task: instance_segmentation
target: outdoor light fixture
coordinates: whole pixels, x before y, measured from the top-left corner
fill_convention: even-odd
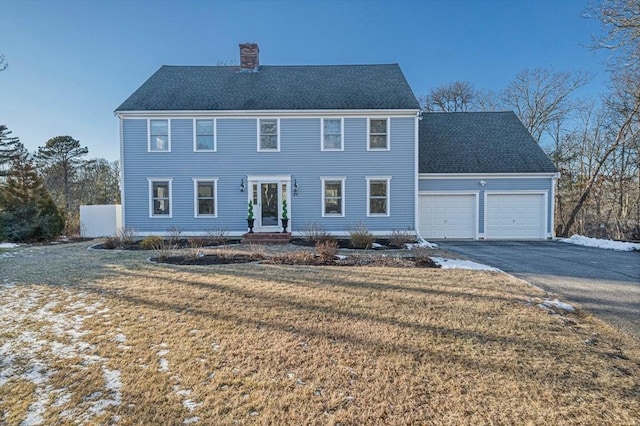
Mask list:
[[[245,182],[243,177],[242,179],[241,177],[240,192],[244,192],[246,188]]]
[[[297,181],[298,180],[294,179],[293,190],[293,195],[296,196],[298,195],[298,186]]]
[[[486,185],[486,181],[482,180],[478,183],[482,186],[485,186]]]

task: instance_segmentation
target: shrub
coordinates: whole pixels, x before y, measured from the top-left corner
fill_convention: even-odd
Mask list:
[[[365,224],[360,222],[355,225],[350,225],[347,229],[350,235],[351,243],[354,248],[362,249],[366,249],[371,247],[372,243],[375,241],[375,237],[371,234]]]
[[[267,263],[275,264],[294,265],[313,265],[317,263],[315,255],[313,253],[305,251],[298,252],[292,252],[277,254],[271,257]]]
[[[126,228],[121,228],[117,230],[116,235],[121,241],[123,245],[132,243],[134,239],[135,231],[136,230],[132,227],[124,227]]]
[[[140,244],[141,249],[146,250],[156,250],[160,248],[163,243],[163,241],[161,237],[157,236],[148,236],[141,241]]]
[[[211,243],[218,245],[226,245],[227,239],[227,230],[223,228],[213,228],[206,231],[207,236]]]
[[[318,241],[316,244],[316,252],[320,257],[321,261],[326,262],[334,260],[336,255],[338,251],[338,245],[337,241],[333,240],[326,240],[324,241]]]
[[[325,229],[324,225],[320,224],[316,222],[309,222],[303,227],[302,234],[304,240],[311,242],[315,242],[327,240],[332,238],[331,234]]]
[[[104,241],[103,246],[106,249],[115,249],[120,246],[120,240],[119,238],[114,236],[115,237],[109,237]]]
[[[177,246],[181,237],[183,230],[179,227],[174,225],[167,228],[167,232],[169,240],[169,243],[173,246]]]
[[[205,241],[201,239],[197,238],[193,238],[188,240],[188,246],[183,257],[187,260],[194,261],[203,256],[201,248],[205,245]]]
[[[400,248],[404,248],[406,244],[413,242],[415,239],[415,235],[407,230],[394,230],[388,235],[389,244],[394,247]]]

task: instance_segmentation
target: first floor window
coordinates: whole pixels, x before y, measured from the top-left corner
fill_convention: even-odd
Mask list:
[[[278,119],[259,119],[259,151],[276,151],[279,149],[278,144]]]
[[[323,180],[323,210],[322,212],[323,216],[344,216],[344,178],[327,178]]]
[[[196,136],[195,145],[196,151],[215,151],[214,134],[214,119],[195,119],[195,132]]]
[[[150,181],[151,193],[151,216],[166,217],[171,217],[171,180],[154,180]]]
[[[150,120],[149,127],[149,151],[170,151],[169,128],[168,120],[164,119],[165,120]]]
[[[389,216],[389,178],[370,178],[368,181],[368,215],[382,215]]]
[[[216,216],[216,180],[195,180],[196,200],[196,216],[204,216],[211,217]]]
[[[369,150],[388,150],[388,123],[387,119],[369,119]]]

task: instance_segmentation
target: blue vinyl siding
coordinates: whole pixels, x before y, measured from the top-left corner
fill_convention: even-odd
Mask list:
[[[367,151],[367,118],[344,118],[344,151],[321,151],[321,118],[280,118],[280,152],[257,152],[257,120],[253,118],[216,118],[217,152],[193,152],[193,119],[171,119],[171,152],[147,152],[147,119],[123,119],[124,223],[142,233],[163,233],[171,226],[179,226],[186,234],[220,227],[236,234],[246,231],[246,206],[249,192],[239,192],[241,179],[249,175],[289,175],[298,182],[299,194],[289,198],[290,231],[300,232],[308,222],[322,223],[330,232],[344,232],[347,226],[362,221],[370,230],[383,233],[396,229],[414,229],[415,180],[415,129],[416,121],[414,117],[390,117],[390,151],[374,152]],[[366,217],[366,176],[391,176],[390,189],[390,217]],[[194,195],[193,178],[218,178],[218,218],[194,218]],[[336,176],[345,177],[345,217],[322,218],[321,177]],[[148,178],[172,178],[172,218],[149,218],[149,199]]]
[[[548,191],[547,196],[547,233],[551,233],[553,211],[552,210],[553,179],[547,177],[533,178],[496,178],[489,177],[485,178],[463,179],[437,179],[421,178],[419,181],[419,191],[445,192],[468,191],[479,191],[479,232],[484,234],[484,194],[485,190],[490,191]],[[480,179],[487,183],[483,186],[479,185]]]

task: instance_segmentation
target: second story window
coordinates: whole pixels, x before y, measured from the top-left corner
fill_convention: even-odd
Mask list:
[[[215,151],[216,148],[215,143],[215,123],[213,119],[195,119],[195,151]]]
[[[369,143],[368,150],[389,150],[388,129],[388,119],[369,119]]]
[[[149,143],[148,150],[151,152],[155,152],[170,151],[169,120],[165,119],[160,120],[149,120]]]
[[[278,119],[259,119],[259,132],[258,151],[279,151]]]
[[[322,151],[343,150],[342,135],[342,119],[322,119]]]

